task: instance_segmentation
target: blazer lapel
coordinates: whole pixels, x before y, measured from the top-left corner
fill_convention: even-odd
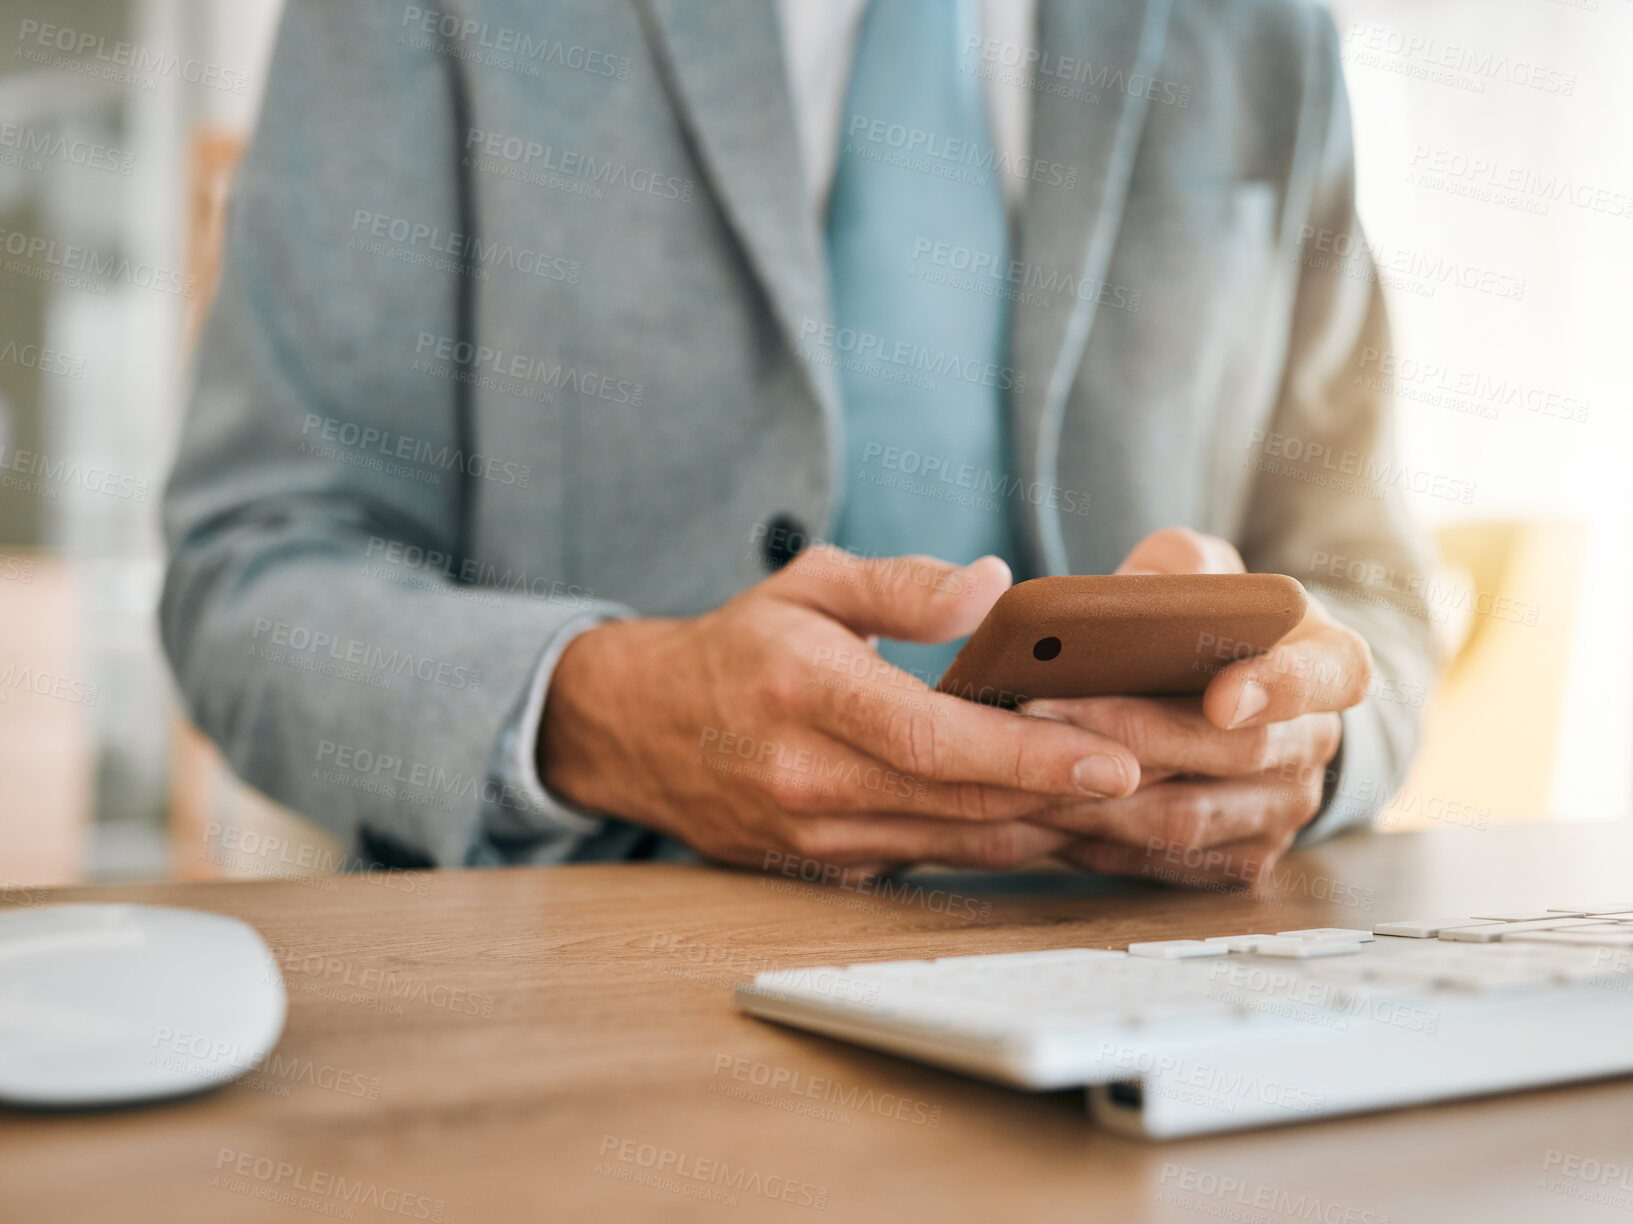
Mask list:
[[[1037,48],[1052,57],[1074,57],[1088,67],[1079,89],[1099,95],[1094,101],[1065,92],[1033,92],[1032,156],[1038,163],[1057,163],[1079,174],[1071,188],[1033,181],[1021,216],[1020,257],[1029,273],[1056,284],[1068,277],[1088,288],[1072,294],[1053,294],[1047,308],[1016,302],[1012,319],[1010,366],[1026,375],[1025,387],[1011,393],[1009,421],[1020,475],[1047,490],[1057,485],[1056,448],[1066,404],[1094,320],[1096,288],[1105,275],[1117,234],[1147,106],[1141,86],[1155,74],[1161,58],[1169,16],[1169,0],[1121,0],[1117,3],[1089,4],[1076,0],[1039,0]],[[1048,573],[1067,573],[1068,563],[1058,515],[1044,496],[1026,499],[1036,506],[1035,514],[1021,515],[1021,543]]]
[[[817,222],[806,191],[773,4],[766,0],[642,0],[652,41],[681,118],[701,154],[705,174],[771,304],[773,314],[790,348],[797,353],[802,330],[829,319],[826,274]],[[831,470],[839,487],[841,419],[838,386],[832,368],[800,358],[800,364],[829,424]]]

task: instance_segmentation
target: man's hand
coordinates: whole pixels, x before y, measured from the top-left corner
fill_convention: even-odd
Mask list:
[[[1058,807],[1038,818],[1048,826],[1082,835],[1059,853],[1069,862],[1102,873],[1154,876],[1188,884],[1253,884],[1284,852],[1321,805],[1328,765],[1339,749],[1342,728],[1338,713],[1364,699],[1372,674],[1371,650],[1358,634],[1336,622],[1313,597],[1303,621],[1268,653],[1230,664],[1212,679],[1201,699],[1099,698],[1031,702],[1025,711],[1047,719],[1062,719],[1126,745],[1140,761],[1143,784],[1134,796]],[[1182,529],[1167,529],[1144,538],[1120,567],[1118,573],[1242,573],[1243,560],[1228,542]]]
[[[972,632],[1011,580],[1005,564],[991,557],[964,568],[917,556],[865,561],[833,548],[815,548],[713,612],[685,620],[646,619],[607,623],[580,636],[565,650],[552,679],[540,735],[540,770],[546,785],[572,803],[671,834],[714,859],[762,867],[771,850],[866,872],[915,861],[1003,868],[1059,850],[1080,831],[1031,821],[1053,803],[1131,796],[1140,781],[1139,763],[1128,747],[1092,730],[985,707],[940,693],[882,660],[868,643],[871,635],[926,642],[946,641]]]

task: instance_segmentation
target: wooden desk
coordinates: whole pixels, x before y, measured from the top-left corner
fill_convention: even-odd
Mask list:
[[[1517,906],[1628,891],[1633,826],[1551,825],[1348,838],[1295,856],[1262,898],[1102,886],[1076,876],[1041,882],[1032,896],[989,877],[954,885],[969,903],[900,904],[757,876],[671,866],[576,867],[369,878],[63,890],[55,898],[127,899],[220,910],[254,922],[284,962],[291,1012],[276,1062],[255,1080],[169,1106],[87,1115],[0,1114],[0,1219],[11,1222],[299,1221],[320,1214],[366,1221],[436,1218],[453,1222],[622,1220],[1203,1221],[1613,1221],[1630,1216],[1582,1194],[1633,1204],[1627,1187],[1551,1178],[1549,1152],[1633,1164],[1633,1082],[1612,1082],[1156,1146],[1125,1142],[1088,1126],[1078,1093],[1030,1097],[745,1018],[731,1008],[728,986],[759,967],[1078,945],[1121,945],[1132,939],[1355,923],[1493,904]],[[624,1140],[748,1170],[765,1189],[827,1199],[823,1210],[741,1190],[734,1205],[687,1196],[710,1185],[671,1173],[666,1187],[621,1180],[640,1166],[618,1158]],[[759,1100],[729,1095],[775,1076]]]

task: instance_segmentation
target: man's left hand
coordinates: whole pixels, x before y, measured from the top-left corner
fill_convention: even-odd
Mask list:
[[[1142,767],[1140,788],[1128,797],[1063,804],[1031,819],[1081,836],[1058,853],[1069,862],[1099,873],[1154,877],[1191,885],[1254,885],[1320,809],[1330,764],[1341,745],[1342,725],[1338,712],[1364,700],[1372,677],[1372,655],[1363,637],[1334,620],[1313,595],[1301,623],[1267,653],[1229,664],[1212,679],[1201,698],[1104,697],[1030,702],[1023,712],[1069,722],[1119,742],[1134,752]],[[1117,573],[1228,573],[1246,570],[1235,548],[1223,540],[1176,527],[1151,534],[1135,547]]]

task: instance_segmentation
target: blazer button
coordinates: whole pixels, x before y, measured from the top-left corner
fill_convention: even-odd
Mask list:
[[[807,530],[799,520],[787,514],[779,514],[770,520],[764,540],[762,552],[764,564],[771,570],[778,570],[807,546],[809,541]]]

